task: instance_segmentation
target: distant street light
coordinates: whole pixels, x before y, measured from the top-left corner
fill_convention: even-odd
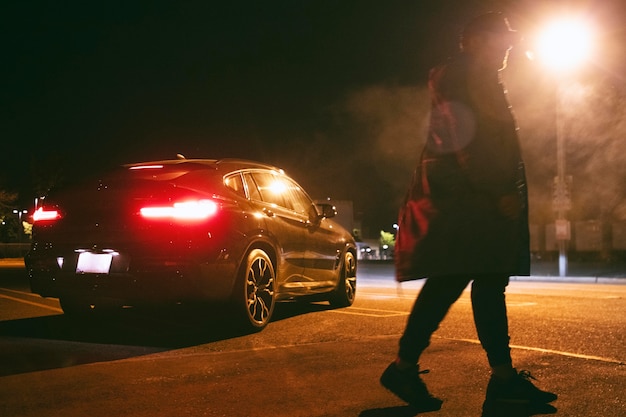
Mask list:
[[[15,210],[14,208],[13,213],[14,215],[15,213],[18,217],[18,238],[19,242],[22,242],[22,237],[24,234],[24,230],[22,222],[22,216],[26,214],[27,214],[27,210]]]
[[[13,213],[18,215],[18,219],[20,222],[21,223],[22,216],[23,214],[27,214],[27,210],[13,210]]]
[[[555,113],[557,157],[557,175],[554,182],[553,207],[556,212],[555,227],[555,236],[558,243],[559,253],[559,275],[563,278],[567,273],[567,243],[571,237],[571,227],[566,215],[571,206],[571,197],[565,169],[565,138],[563,134],[563,121],[561,116],[564,84],[563,76],[580,66],[589,59],[592,51],[593,39],[591,27],[587,22],[579,18],[568,17],[552,20],[536,33],[532,51],[527,52],[528,57],[538,61],[557,76]]]

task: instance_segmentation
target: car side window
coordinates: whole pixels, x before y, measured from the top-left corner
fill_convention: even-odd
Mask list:
[[[245,190],[242,177],[240,173],[236,173],[228,176],[224,178],[224,182],[225,186],[242,196],[245,197]]]
[[[268,203],[281,207],[291,209],[293,210],[293,207],[285,197],[286,183],[280,178],[279,178],[274,174],[270,172],[254,172],[252,175],[257,185],[262,200]]]
[[[317,215],[313,202],[297,183],[286,176],[271,172],[258,171],[244,174],[244,180],[247,185],[251,199],[255,199],[296,212],[301,215],[309,217]]]
[[[311,209],[315,210],[313,203],[305,192],[301,189],[299,185],[290,179],[284,178],[287,185],[285,196],[291,203],[294,211],[307,216],[311,216]]]

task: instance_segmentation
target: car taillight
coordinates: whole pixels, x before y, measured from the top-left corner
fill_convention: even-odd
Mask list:
[[[33,222],[52,221],[57,220],[61,218],[60,212],[56,209],[43,207],[39,207],[33,214]]]
[[[216,213],[218,208],[217,203],[211,200],[204,199],[202,200],[193,200],[174,203],[170,205],[149,206],[140,208],[140,213],[142,217],[150,219],[170,219],[184,221],[196,221],[208,219]]]

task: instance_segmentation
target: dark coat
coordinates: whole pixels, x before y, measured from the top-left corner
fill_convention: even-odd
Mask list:
[[[398,275],[398,280],[461,274],[490,274],[529,275],[530,265],[527,186],[515,121],[506,98],[506,93],[496,73],[488,76],[478,73],[468,76],[471,70],[467,58],[462,54],[446,64],[431,70],[429,83],[432,105],[429,134],[413,184],[414,197],[429,195],[435,215],[430,217],[427,232],[421,239],[413,255],[417,269],[416,276],[403,278]],[[516,196],[521,214],[515,220],[505,216],[499,208],[499,203],[504,196]]]

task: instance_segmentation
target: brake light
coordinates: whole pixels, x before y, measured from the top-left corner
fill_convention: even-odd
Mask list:
[[[144,207],[139,210],[142,217],[150,219],[162,219],[187,220],[204,220],[212,216],[216,213],[218,208],[217,203],[211,200],[205,199],[201,200],[196,200],[179,202],[166,206],[154,206]]]
[[[48,221],[52,221],[60,219],[61,216],[58,210],[40,207],[33,213],[33,222]]]

